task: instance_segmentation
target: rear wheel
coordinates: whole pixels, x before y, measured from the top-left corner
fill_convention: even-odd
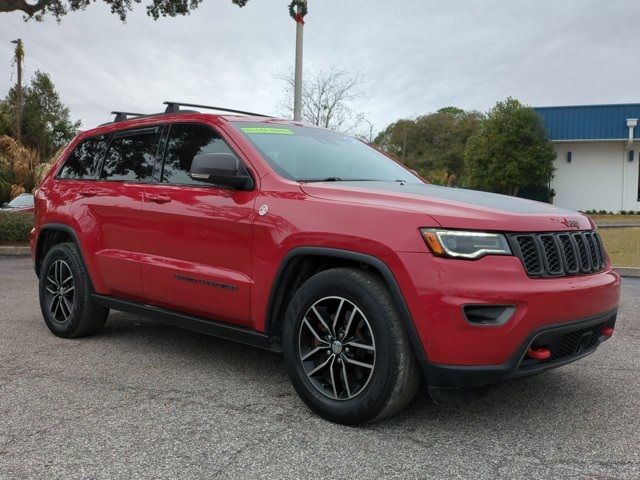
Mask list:
[[[108,309],[95,304],[91,297],[91,284],[79,251],[77,246],[72,243],[64,243],[52,247],[43,260],[39,281],[40,306],[46,324],[55,335],[66,338],[71,338],[91,335],[100,330],[104,324],[109,313]]]
[[[337,268],[322,272],[308,280],[295,295],[288,309],[283,331],[283,350],[289,376],[297,392],[310,408],[324,418],[338,423],[358,424],[387,417],[398,411],[412,400],[420,384],[419,370],[395,304],[383,282],[375,274],[357,269]]]

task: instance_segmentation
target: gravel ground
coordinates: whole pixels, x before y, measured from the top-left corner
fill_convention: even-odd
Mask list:
[[[423,391],[409,408],[392,419],[357,429],[330,424],[313,415],[298,398],[286,378],[281,356],[166,326],[130,315],[113,312],[101,333],[89,339],[63,340],[51,335],[42,321],[37,300],[36,279],[29,259],[0,257],[0,479],[56,478],[127,479],[152,478],[487,478],[640,478],[640,319],[640,280],[626,280],[616,335],[595,354],[575,364],[493,389],[486,397],[463,407],[435,406]]]

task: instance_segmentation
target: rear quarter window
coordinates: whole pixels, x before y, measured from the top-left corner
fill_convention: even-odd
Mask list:
[[[65,162],[59,174],[59,178],[78,179],[97,179],[99,176],[101,162],[107,148],[107,137],[101,134],[100,136],[92,137],[81,142],[71,153]]]

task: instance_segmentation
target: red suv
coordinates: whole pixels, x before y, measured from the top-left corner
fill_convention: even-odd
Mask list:
[[[532,201],[481,192],[430,185],[398,163],[353,137],[299,123],[239,112],[204,114],[179,106],[204,107],[169,102],[166,113],[153,115],[117,114],[116,121],[82,133],[69,146],[36,193],[36,224],[31,237],[32,255],[40,282],[40,303],[45,322],[54,334],[67,338],[95,334],[103,325],[110,309],[134,313],[186,328],[282,353],[293,385],[306,404],[325,419],[347,424],[357,424],[389,416],[409,403],[424,379],[435,402],[459,401],[486,385],[531,374],[572,362],[589,354],[613,334],[621,280],[612,269],[594,224],[586,216]]]

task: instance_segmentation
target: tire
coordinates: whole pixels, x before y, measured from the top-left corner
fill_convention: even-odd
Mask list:
[[[62,243],[50,248],[43,261],[39,277],[39,293],[41,310],[47,327],[56,335],[63,338],[74,338],[92,335],[101,329],[107,318],[110,309],[97,305],[91,298],[91,283],[78,248],[74,243]]]
[[[347,268],[334,268],[317,274],[304,283],[296,293],[287,310],[283,330],[283,353],[289,377],[296,391],[309,408],[325,419],[341,424],[356,425],[389,417],[405,407],[414,397],[421,383],[421,374],[396,305],[383,281],[369,271]]]

